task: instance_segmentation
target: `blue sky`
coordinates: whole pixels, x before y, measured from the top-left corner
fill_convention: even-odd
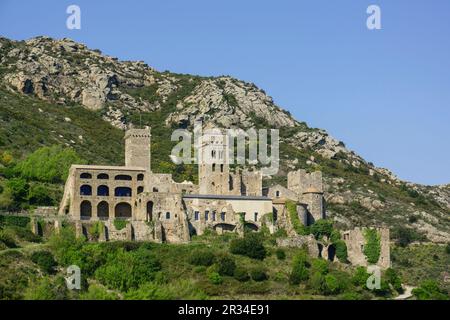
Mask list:
[[[290,111],[298,120],[305,121],[312,127],[323,128],[375,165],[389,168],[402,179],[427,184],[450,183],[449,157],[450,149],[450,0],[373,0],[243,1],[181,0],[159,1],[81,1],[77,0],[31,1],[1,0],[0,5],[0,35],[15,39],[26,39],[40,34],[59,38],[68,37],[123,60],[143,60],[159,70],[206,75],[230,75],[256,84],[272,96],[278,105]],[[367,30],[366,25],[366,9],[371,3],[381,7],[382,30]],[[66,7],[71,4],[79,5],[82,13],[81,30],[67,30],[66,25]]]

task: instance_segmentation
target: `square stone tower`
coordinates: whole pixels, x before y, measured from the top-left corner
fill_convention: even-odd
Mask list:
[[[228,136],[218,129],[213,129],[206,132],[200,137],[198,154],[199,158],[198,171],[199,169],[199,190],[200,194],[204,194],[225,195],[229,194],[230,186],[229,158],[228,141]]]
[[[151,136],[149,127],[145,127],[144,129],[130,129],[126,131],[124,139],[125,139],[125,167],[136,167],[145,169],[147,171],[151,171],[151,156],[150,152]]]

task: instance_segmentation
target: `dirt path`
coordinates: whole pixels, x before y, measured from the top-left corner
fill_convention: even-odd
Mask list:
[[[411,297],[412,297],[412,290],[416,288],[416,287],[405,285],[404,288],[405,288],[404,293],[394,298],[396,300],[405,300]]]

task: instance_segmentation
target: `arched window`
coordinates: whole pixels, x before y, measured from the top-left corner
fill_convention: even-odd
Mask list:
[[[138,182],[139,181],[143,181],[144,179],[144,174],[138,174],[137,177]]]
[[[220,172],[222,172],[223,174],[224,170],[224,166],[222,163],[220,166]]]
[[[131,197],[132,195],[132,189],[128,187],[119,187],[115,188],[115,196],[118,197]]]
[[[152,191],[157,193],[158,192],[158,188],[153,187],[155,188],[152,189],[154,190]]]
[[[280,191],[277,190],[276,193],[276,194],[277,199],[280,195]]]
[[[89,173],[81,173],[80,176],[81,179],[91,179],[92,177],[93,176]]]
[[[81,202],[80,207],[80,213],[81,219],[90,219],[92,215],[92,206],[90,201],[85,200]]]
[[[133,178],[129,175],[116,175],[115,178],[115,180],[120,180],[131,181],[132,179]]]
[[[214,159],[216,156],[216,152],[217,151],[213,150],[211,152],[211,157]]]
[[[105,185],[100,185],[99,187],[98,185],[97,192],[97,196],[109,196],[109,187]]]
[[[170,219],[170,212],[166,212],[166,219]]]
[[[216,169],[216,165],[214,162],[212,165],[212,170],[214,173]]]
[[[216,211],[213,211],[212,214],[212,221],[215,221],[216,219]]]
[[[205,221],[208,221],[209,216],[209,212],[207,209],[205,212]]]
[[[109,217],[109,204],[105,201],[101,201],[97,206],[97,215],[99,218],[100,219],[108,219]]]
[[[82,185],[80,188],[80,195],[84,196],[88,196],[92,195],[92,187],[89,185]]]
[[[102,173],[98,175],[97,178],[98,179],[104,180],[108,180],[109,179],[109,175],[105,173]]]
[[[194,220],[197,220],[195,221],[199,220],[199,211],[195,211],[194,214]]]
[[[130,204],[123,202],[118,204],[117,204],[115,208],[115,217],[124,218],[128,218],[132,216],[132,208]]]
[[[139,186],[137,189],[137,194],[139,194],[143,192],[144,191],[144,187],[143,186]]]

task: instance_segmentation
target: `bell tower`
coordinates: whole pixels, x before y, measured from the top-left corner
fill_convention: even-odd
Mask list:
[[[150,172],[151,170],[151,156],[150,152],[151,136],[149,127],[145,127],[144,129],[130,129],[126,131],[124,139],[125,141],[125,167],[135,167],[142,168]]]
[[[229,191],[229,169],[228,136],[217,129],[207,131],[199,138],[199,148],[198,152],[199,160],[198,168],[199,172],[199,190],[200,194],[228,195]]]

